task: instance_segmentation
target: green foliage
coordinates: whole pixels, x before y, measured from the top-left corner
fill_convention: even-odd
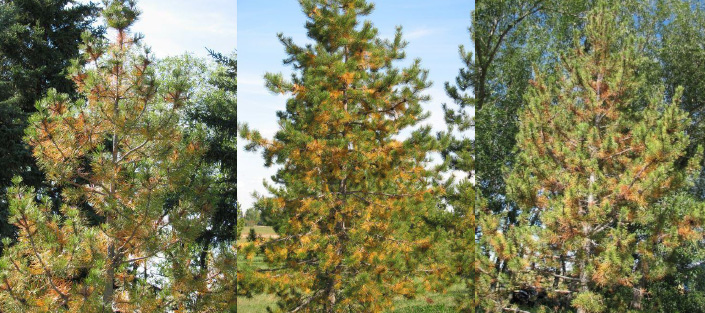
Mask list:
[[[678,87],[684,88],[680,95],[681,107],[690,114],[691,121],[688,127],[688,132],[691,138],[691,144],[688,150],[689,156],[695,155],[698,146],[705,144],[705,97],[701,91],[705,86],[705,68],[698,63],[705,58],[705,48],[701,45],[705,38],[705,4],[701,1],[667,1],[657,7],[651,15],[655,26],[663,30],[659,35],[661,42],[655,44],[650,53],[655,55],[661,62],[662,66],[658,74],[666,83],[666,96],[670,98],[675,97]],[[705,166],[693,188],[693,193],[701,199],[705,199]]]
[[[440,141],[446,143],[440,153],[451,176],[445,184],[446,192],[444,202],[451,208],[453,213],[446,227],[449,231],[448,240],[452,241],[451,248],[454,254],[451,265],[456,271],[455,276],[463,281],[467,288],[467,293],[457,296],[458,310],[469,313],[475,306],[474,270],[475,240],[474,235],[475,219],[474,209],[475,201],[475,190],[470,178],[473,174],[474,166],[473,143],[469,136],[468,132],[475,125],[470,112],[474,100],[470,94],[471,82],[472,54],[461,45],[459,50],[464,66],[452,86],[448,81],[445,85],[446,92],[454,101],[455,106],[443,105],[448,131],[439,135]],[[462,176],[458,181],[456,175]]]
[[[246,226],[251,227],[257,225],[262,225],[262,223],[261,214],[259,210],[255,209],[250,209],[245,212],[243,219]]]
[[[191,108],[187,114],[190,119],[204,125],[207,133],[205,143],[207,147],[204,160],[216,168],[218,186],[214,212],[211,218],[209,229],[198,239],[205,244],[212,244],[220,242],[234,241],[238,238],[234,232],[237,204],[237,101],[236,97],[237,89],[237,63],[235,54],[229,55],[224,55],[210,51],[212,57],[216,63],[216,68],[206,77],[209,87],[199,96],[199,100],[195,106]]]
[[[436,175],[426,168],[429,154],[437,148],[428,128],[415,129],[405,141],[398,138],[400,131],[416,127],[427,115],[421,105],[430,98],[421,93],[430,85],[418,59],[405,68],[397,68],[394,63],[406,57],[400,28],[392,40],[381,40],[371,22],[358,20],[373,10],[373,5],[361,0],[317,1],[301,1],[304,13],[308,16],[306,28],[313,43],[302,47],[280,34],[280,39],[289,57],[285,61],[297,70],[289,82],[279,74],[266,74],[267,87],[273,92],[290,95],[285,110],[278,112],[280,129],[270,141],[243,124],[239,133],[248,141],[247,150],[262,148],[266,166],[276,164],[281,167],[274,178],[276,185],[268,186],[272,196],[259,198],[257,205],[281,237],[257,244],[257,248],[244,248],[254,252],[259,249],[270,267],[267,271],[253,270],[240,276],[262,283],[267,292],[276,293],[279,299],[276,311],[329,312],[378,312],[390,307],[395,296],[414,297],[421,288],[430,289],[442,287],[434,282],[448,275],[445,267],[429,260],[436,247],[435,242],[442,233],[434,231],[426,220],[437,211],[436,201],[442,190],[429,183]]]
[[[702,284],[703,270],[701,265],[696,268],[684,268],[677,274],[667,277],[664,281],[653,284],[649,289],[651,293],[650,298],[646,301],[646,308],[649,312],[668,313],[666,312],[684,313],[689,312],[698,313],[705,312],[705,296],[702,292],[703,288]]]
[[[83,31],[90,31],[99,36],[102,31],[91,26],[98,14],[97,7],[91,4],[84,4],[68,0],[37,1],[31,0],[19,0],[0,2],[0,143],[0,167],[4,170],[0,171],[0,236],[6,237],[14,235],[16,229],[7,223],[8,211],[8,203],[6,197],[6,188],[11,186],[10,179],[16,175],[22,176],[25,183],[40,189],[58,204],[60,200],[59,190],[52,186],[43,184],[43,174],[36,166],[29,147],[22,140],[29,115],[35,112],[34,103],[43,97],[49,89],[53,88],[72,97],[76,97],[73,84],[65,75],[65,69],[78,54]]]
[[[237,212],[236,238],[240,238],[241,233],[245,225],[244,220],[244,216],[241,209],[240,209],[238,205]]]
[[[573,307],[577,308],[579,311],[589,313],[596,313],[605,312],[606,308],[602,295],[592,292],[581,292],[575,296],[571,303]]]
[[[198,256],[203,250],[197,239],[209,225],[211,177],[199,167],[203,153],[203,133],[196,130],[185,131],[183,108],[189,104],[189,76],[177,68],[162,74],[157,71],[147,49],[142,46],[140,38],[129,38],[129,26],[138,15],[133,3],[116,0],[106,3],[105,17],[110,25],[118,25],[115,41],[111,43],[84,32],[81,57],[72,63],[70,77],[77,85],[78,101],[53,89],[36,105],[37,112],[30,117],[25,139],[33,149],[33,154],[50,184],[63,187],[63,204],[56,208],[42,192],[21,185],[18,178],[10,192],[11,221],[18,229],[18,240],[0,260],[0,279],[5,284],[0,293],[0,305],[3,312],[96,312],[106,310],[164,312],[182,311],[193,312],[234,310],[235,250],[233,245],[220,245],[213,250],[206,266],[198,265]],[[88,206],[98,219],[91,224],[83,206]]]
[[[140,13],[140,12],[137,8],[135,0],[117,1],[103,0],[104,7],[102,13],[102,14],[106,21],[108,27],[120,31],[124,30],[130,26],[133,25]]]
[[[686,168],[679,165],[689,143],[684,125],[688,123],[687,115],[678,106],[678,102],[663,103],[662,90],[644,87],[645,77],[637,72],[641,58],[636,56],[633,41],[613,11],[602,4],[589,13],[582,43],[576,39],[576,47],[565,55],[557,77],[538,72],[525,98],[528,104],[520,116],[516,163],[508,178],[509,194],[526,214],[521,227],[530,234],[520,241],[522,264],[509,269],[517,280],[515,284],[529,286],[535,281],[546,281],[540,287],[550,292],[561,288],[576,293],[572,304],[580,313],[601,311],[595,291],[599,288],[633,287],[630,308],[642,309],[643,294],[648,281],[657,281],[674,268],[665,260],[673,249],[687,242],[701,240],[696,231],[705,221],[697,206],[680,207],[663,211],[661,202],[687,185],[687,180],[698,168],[699,159],[693,158]],[[494,250],[495,256],[504,253]]]
[[[559,76],[565,52],[572,50],[575,36],[583,41],[587,12],[597,6],[595,1],[570,1],[477,1],[473,24],[477,63],[473,76],[475,87],[487,90],[480,96],[476,95],[478,107],[476,122],[477,135],[476,148],[478,192],[485,198],[477,204],[476,214],[479,228],[478,257],[481,270],[478,279],[480,298],[486,300],[484,307],[499,310],[512,298],[511,290],[503,287],[522,285],[515,281],[518,277],[508,269],[517,268],[522,251],[521,237],[530,236],[528,225],[540,224],[537,215],[532,211],[521,210],[507,195],[504,168],[514,168],[518,113],[529,104],[523,97],[528,91],[533,68],[550,76]],[[634,39],[633,43],[634,53],[639,59],[636,70],[643,80],[635,106],[644,106],[648,97],[657,91],[668,102],[676,102],[691,117],[685,129],[690,141],[685,155],[677,161],[677,168],[683,168],[697,159],[697,147],[703,144],[701,102],[698,98],[702,77],[702,66],[696,66],[704,49],[698,43],[702,37],[704,11],[702,1],[677,0],[645,1],[626,0],[613,8],[614,16]],[[671,290],[670,295],[678,294],[679,281],[686,280],[685,268],[702,260],[699,249],[690,249],[675,259],[667,252],[660,252],[670,265],[678,268],[657,284],[660,290]],[[699,178],[688,184],[692,195],[702,200],[703,172]],[[695,287],[670,304],[686,306],[684,299],[695,299],[702,290]],[[672,221],[683,217],[681,209],[664,219]],[[655,230],[646,228],[641,232],[634,228],[629,230],[643,237]],[[499,259],[492,251],[505,251]],[[615,290],[604,289],[605,295],[611,295]],[[656,305],[642,310],[659,310]],[[681,85],[683,94],[675,93]],[[560,301],[560,296],[547,302]],[[614,305],[630,306],[628,302]],[[686,209],[693,213],[698,209]]]

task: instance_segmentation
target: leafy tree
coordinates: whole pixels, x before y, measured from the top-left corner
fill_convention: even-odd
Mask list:
[[[291,95],[285,110],[278,113],[280,129],[272,140],[266,139],[246,126],[241,127],[240,134],[249,141],[248,150],[263,148],[266,166],[281,165],[274,179],[278,186],[268,186],[272,196],[257,200],[281,237],[259,244],[269,269],[240,274],[258,279],[265,285],[265,290],[278,296],[278,310],[310,312],[378,312],[391,307],[393,296],[414,297],[421,282],[432,288],[434,276],[441,276],[442,265],[424,264],[427,256],[434,248],[434,234],[424,220],[435,207],[440,190],[430,185],[432,172],[426,169],[428,154],[435,144],[428,128],[417,129],[405,141],[398,138],[400,131],[415,126],[426,117],[420,104],[429,97],[421,94],[429,85],[417,59],[407,68],[399,69],[392,64],[405,57],[400,28],[392,41],[377,39],[377,30],[367,21],[360,23],[359,18],[372,12],[373,5],[361,0],[308,0],[300,2],[307,17],[306,29],[313,43],[304,47],[283,36],[279,36],[289,56],[285,61],[298,71],[288,82],[281,75],[266,74],[267,85],[271,91]],[[245,248],[251,259],[256,247]]]
[[[241,233],[244,227],[244,216],[241,209],[240,210],[238,206],[237,213],[237,221],[236,238],[240,238]]]
[[[538,0],[527,1],[501,0],[499,1],[480,1],[476,5],[476,17],[473,22],[474,30],[477,34],[475,38],[475,48],[477,53],[475,86],[476,90],[476,102],[477,110],[481,110],[485,105],[489,103],[492,96],[490,87],[491,75],[491,69],[501,58],[501,48],[516,29],[523,21],[528,19],[538,12],[544,9],[548,1]]]
[[[60,197],[58,191],[51,186],[42,184],[43,176],[32,158],[30,149],[22,139],[29,115],[35,112],[35,102],[43,97],[51,87],[75,98],[73,81],[65,77],[65,68],[70,65],[70,61],[78,56],[82,32],[91,31],[98,35],[102,33],[101,29],[92,26],[98,11],[96,5],[79,3],[69,0],[37,1],[33,0],[0,1],[0,143],[0,165],[3,169],[0,173],[0,237],[14,236],[15,230],[7,221],[8,213],[8,204],[6,200],[6,189],[11,186],[11,178],[16,175],[21,175],[26,183],[43,190],[56,202]]]
[[[244,219],[244,221],[247,226],[252,226],[259,225],[261,220],[261,215],[259,210],[255,209],[250,209],[245,212]]]
[[[204,175],[195,175],[204,144],[197,134],[186,136],[182,121],[183,106],[188,103],[187,78],[175,72],[165,80],[158,77],[147,48],[143,53],[140,37],[129,37],[129,29],[139,15],[134,1],[104,1],[103,16],[117,38],[111,43],[84,32],[81,57],[73,63],[70,75],[83,99],[73,100],[67,95],[52,90],[37,105],[37,113],[32,115],[26,138],[40,167],[51,184],[63,187],[63,204],[56,208],[45,194],[24,186],[18,177],[9,189],[11,221],[19,230],[17,243],[11,246],[0,260],[0,308],[5,312],[47,312],[51,311],[110,312],[146,311],[155,312],[226,310],[233,307],[234,249],[223,247],[205,273],[196,261],[197,239],[207,226],[209,217],[207,192],[211,177]],[[189,186],[189,194],[170,204],[174,192],[182,186]],[[89,206],[98,217],[90,224],[82,206]]]
[[[689,148],[689,156],[694,156],[698,146],[705,144],[705,97],[701,91],[705,86],[705,66],[702,66],[702,60],[705,60],[705,48],[702,44],[705,40],[705,4],[701,1],[669,1],[652,14],[656,24],[654,28],[663,30],[657,35],[652,35],[653,38],[659,38],[662,42],[654,44],[655,48],[653,53],[662,65],[660,75],[666,85],[666,94],[669,99],[679,95],[682,108],[690,114],[691,122],[687,130],[691,140],[691,144]],[[701,199],[705,199],[705,166],[692,192]],[[675,93],[680,85],[683,89],[682,95]]]
[[[622,303],[620,291],[611,296],[603,289],[616,290],[630,288],[628,307],[640,311],[647,282],[660,280],[674,269],[668,258],[677,246],[702,239],[697,230],[704,223],[701,205],[683,205],[683,199],[676,192],[687,186],[687,179],[698,168],[699,158],[693,158],[685,168],[681,165],[689,143],[684,126],[688,121],[686,113],[680,109],[676,100],[669,104],[663,102],[662,90],[644,88],[645,78],[638,73],[640,58],[636,56],[632,37],[628,36],[624,26],[617,23],[616,15],[602,3],[588,15],[584,41],[565,56],[559,80],[538,72],[526,97],[528,105],[521,114],[517,139],[517,163],[509,177],[510,194],[528,214],[522,215],[537,222],[524,221],[524,230],[530,234],[517,246],[525,250],[522,261],[513,264],[517,280],[527,285],[533,284],[553,291],[563,288],[573,293],[571,304],[580,312],[603,312],[609,303]]]

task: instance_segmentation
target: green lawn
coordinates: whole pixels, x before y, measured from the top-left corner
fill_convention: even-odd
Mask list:
[[[389,313],[445,313],[456,312],[453,308],[454,296],[463,292],[463,285],[451,286],[447,292],[443,294],[433,293],[419,296],[415,299],[406,299],[402,297],[395,299],[394,303],[395,309]],[[237,302],[237,312],[242,313],[255,313],[266,312],[267,306],[273,306],[276,300],[274,295],[256,295],[252,298],[238,297]],[[277,236],[271,227],[265,226],[254,226],[256,233],[266,237]],[[244,227],[241,240],[245,240],[246,236],[249,232],[249,227]],[[265,266],[259,257],[255,259],[255,266]]]
[[[275,303],[275,296],[271,295],[256,295],[252,298],[240,297],[237,298],[237,313],[252,313],[267,312],[266,307]]]
[[[453,307],[456,295],[463,292],[464,287],[461,285],[456,285],[449,288],[449,289],[445,294],[433,293],[419,296],[415,299],[408,299],[400,298],[396,299],[394,305],[396,309],[391,312],[398,313],[445,313],[456,312]],[[430,303],[427,302],[427,298],[433,301]]]
[[[445,294],[431,294],[423,295],[415,299],[408,299],[400,298],[396,299],[394,303],[395,309],[390,312],[397,313],[447,313],[456,312],[453,308],[454,294],[463,291],[461,286],[454,286]],[[256,295],[252,298],[238,297],[237,302],[237,312],[242,313],[255,313],[266,312],[267,306],[273,306],[276,300],[273,295]],[[427,303],[426,298],[430,298],[433,302],[432,304]]]

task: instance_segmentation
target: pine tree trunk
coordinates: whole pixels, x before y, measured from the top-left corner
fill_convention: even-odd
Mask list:
[[[580,266],[580,288],[580,292],[585,292],[589,290],[588,288],[588,284],[587,265],[586,267],[587,260],[582,260]],[[587,248],[586,251],[587,253]]]
[[[633,295],[632,298],[631,304],[631,308],[637,310],[641,310],[642,308],[642,301],[644,296],[644,292],[640,286],[637,286],[632,288]]]
[[[332,280],[328,288],[327,295],[327,301],[325,313],[333,313],[336,302],[336,299],[334,287],[334,283]]]
[[[580,287],[579,292],[585,292],[589,291],[588,285],[589,279],[587,272],[587,264],[590,259],[591,252],[591,248],[589,238],[591,231],[590,227],[587,225],[583,225],[583,232],[585,243],[584,241],[583,248],[584,256],[581,258],[579,267],[580,273],[579,279]],[[588,214],[595,201],[595,197],[592,191],[592,187],[595,181],[595,174],[591,172],[588,182],[588,187],[590,191],[587,198],[587,204],[581,210],[580,214],[584,216]],[[578,308],[577,313],[586,313],[585,308]]]
[[[106,278],[104,287],[103,300],[103,310],[109,308],[112,313],[112,304],[114,292],[114,255],[115,253],[113,243],[111,242],[108,248],[108,267],[106,273]]]
[[[644,297],[644,289],[643,287],[646,283],[644,278],[645,272],[645,266],[642,260],[638,260],[639,269],[642,275],[642,277],[636,285],[632,289],[632,294],[633,292],[632,299],[630,305],[632,309],[638,310],[642,310],[642,301]]]
[[[108,244],[107,265],[106,276],[104,284],[103,303],[103,310],[110,307],[110,312],[112,312],[112,304],[114,293],[115,259],[115,250],[114,241],[110,238],[108,238],[109,243]],[[118,165],[118,147],[119,149],[117,130],[113,128],[112,141],[112,162],[114,173],[117,173]],[[120,74],[119,70],[116,74],[116,93],[113,105],[113,113],[115,117],[119,115]],[[114,175],[110,185],[109,198],[115,199],[116,185]],[[105,223],[108,227],[112,226],[112,212],[108,212]],[[122,51],[122,29],[119,32],[119,43]]]
[[[587,283],[586,262],[587,261],[582,261],[580,265],[580,272],[581,270],[580,277],[580,292],[583,292],[588,291]],[[587,313],[585,309],[583,307],[579,307],[581,308],[578,308],[577,313]]]
[[[589,259],[590,255],[590,244],[587,240],[583,247],[585,255],[583,259],[581,260],[579,268],[580,268],[580,292],[585,292],[589,291],[588,285],[589,279],[587,272],[587,263]],[[578,308],[577,313],[587,313],[584,308]]]

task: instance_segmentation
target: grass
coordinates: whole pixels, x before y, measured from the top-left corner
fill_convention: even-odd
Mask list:
[[[237,313],[252,313],[267,312],[266,308],[271,305],[275,303],[276,299],[274,295],[263,295],[256,295],[251,298],[237,296]]]
[[[433,293],[421,295],[414,299],[396,298],[394,304],[395,309],[391,313],[444,313],[457,312],[454,308],[455,296],[463,292],[464,287],[461,285],[454,285],[449,288],[445,294]],[[427,302],[427,298],[431,300],[431,303]]]
[[[463,292],[464,287],[461,285],[456,285],[449,288],[447,292],[442,294],[438,293],[433,293],[421,295],[414,299],[406,299],[400,296],[394,300],[394,305],[395,309],[388,313],[445,313],[456,312],[453,308],[455,296]],[[237,312],[242,313],[254,313],[267,312],[266,307],[275,305],[276,299],[275,295],[263,294],[255,295],[251,298],[241,297],[237,297]],[[271,227],[265,226],[254,226],[255,232],[264,237],[275,237],[276,234]],[[256,257],[253,265],[258,266],[265,267],[265,263],[261,261],[261,257]],[[244,227],[240,241],[244,241],[249,231],[250,227]],[[238,263],[240,261],[238,256]]]
[[[462,291],[462,286],[453,286],[451,290],[444,294],[430,294],[422,295],[414,299],[409,299],[399,298],[395,299],[394,304],[395,309],[389,313],[447,313],[456,312],[453,308],[454,298],[454,294]],[[237,312],[242,313],[254,313],[267,312],[266,307],[275,305],[276,299],[274,295],[262,294],[255,295],[251,298],[241,297],[237,297]],[[428,298],[434,302],[429,305],[426,300]]]
[[[253,226],[251,227],[244,227],[241,234],[241,239],[246,239],[248,234],[249,234],[251,228],[254,228],[256,233],[257,234],[265,238],[276,237],[277,235],[274,231],[272,227],[268,226]]]

